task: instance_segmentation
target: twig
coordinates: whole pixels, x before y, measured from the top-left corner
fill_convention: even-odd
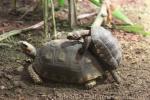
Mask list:
[[[6,46],[10,48],[12,47],[12,45],[5,43],[0,43],[0,46]]]
[[[98,26],[102,26],[101,25],[103,22],[105,17],[107,17],[107,8],[105,4],[106,3],[103,3],[99,12],[95,20],[92,25],[92,27]]]
[[[1,36],[0,34],[0,41],[1,41],[11,36],[16,35],[20,33],[25,32],[31,30],[36,29],[43,25],[44,23],[44,21],[42,21],[38,23],[29,27],[17,30],[13,30],[2,34]]]
[[[98,13],[96,12],[91,12],[93,13],[88,13],[82,14],[77,16],[77,19],[80,20],[86,18],[90,18],[88,17],[94,16]]]

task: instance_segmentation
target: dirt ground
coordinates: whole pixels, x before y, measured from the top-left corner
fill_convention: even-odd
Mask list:
[[[150,6],[150,1],[148,0],[143,0],[145,1],[141,0],[126,0],[129,1],[133,1],[129,3],[122,6],[124,11],[126,15],[128,15],[129,18],[135,23],[136,23],[140,24],[144,26],[146,31],[150,31],[149,27],[150,23],[149,21],[150,19],[149,15],[150,13],[150,8],[149,4]]]
[[[20,40],[26,40],[38,47],[41,45],[43,37],[42,36],[43,33],[41,29],[32,31],[26,33],[22,33],[19,35],[9,39],[2,41],[10,44],[10,46],[0,46],[0,100],[72,100],[128,100],[150,100],[150,37],[144,37],[130,33],[125,33],[121,31],[112,30],[114,36],[118,38],[122,48],[123,56],[122,62],[119,68],[117,69],[122,79],[122,83],[118,85],[110,78],[102,82],[98,82],[97,86],[89,90],[85,90],[82,86],[73,84],[58,83],[50,82],[39,85],[34,84],[30,77],[26,71],[28,63],[24,60],[28,59],[20,50],[20,49],[15,43]],[[9,18],[5,16],[0,15],[0,32],[22,27],[27,26],[38,21],[31,21],[33,22],[20,23],[20,21],[16,21],[16,14],[14,19],[12,16],[15,16],[13,15],[8,16]]]

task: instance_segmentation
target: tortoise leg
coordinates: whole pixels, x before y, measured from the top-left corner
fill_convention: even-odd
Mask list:
[[[119,84],[121,83],[121,79],[116,70],[111,70],[109,71],[115,81]]]
[[[36,84],[38,84],[42,83],[42,80],[39,76],[34,70],[32,66],[32,65],[33,64],[29,65],[27,70],[28,70],[30,76]]]
[[[96,85],[96,80],[92,80],[88,81],[86,84],[85,82],[85,87],[88,89],[90,89]]]

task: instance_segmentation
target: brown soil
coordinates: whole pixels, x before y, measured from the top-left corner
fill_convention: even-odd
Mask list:
[[[133,22],[144,26],[146,31],[150,31],[149,27],[150,25],[150,21],[149,23],[150,17],[149,18],[150,12],[150,1],[148,0],[143,0],[145,1],[141,0],[127,0],[129,1],[133,1],[135,2],[130,2],[125,5],[123,5],[124,11],[127,15]]]
[[[130,33],[125,33],[120,31],[112,30],[115,37],[117,37],[121,45],[123,52],[123,57],[122,62],[119,68],[117,69],[122,79],[122,84],[117,85],[111,78],[106,80],[103,82],[98,82],[97,86],[89,90],[85,90],[82,86],[73,84],[58,83],[50,82],[39,85],[34,84],[27,72],[26,69],[29,63],[25,62],[28,58],[21,52],[19,47],[15,43],[20,40],[26,40],[38,47],[41,45],[43,39],[41,30],[37,30],[35,31],[27,32],[8,40],[3,41],[9,43],[13,47],[0,46],[0,100],[85,100],[140,100],[150,100],[150,38],[145,38],[141,36]],[[2,23],[5,23],[4,19],[1,15],[1,19],[0,25],[3,25]],[[8,19],[8,26],[11,26]],[[6,24],[6,30],[9,30]],[[17,28],[14,23],[13,27]],[[27,24],[23,24],[24,27]],[[1,29],[4,26],[0,26]]]

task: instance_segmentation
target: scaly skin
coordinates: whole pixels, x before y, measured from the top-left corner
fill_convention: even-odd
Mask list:
[[[96,80],[91,80],[85,84],[85,88],[88,89],[89,89],[93,88],[96,84]]]
[[[111,70],[109,71],[113,78],[117,83],[117,84],[121,84],[121,78],[118,74],[116,70]]]
[[[27,70],[28,70],[30,76],[36,84],[41,84],[42,82],[42,80],[39,76],[34,70],[32,66],[32,65],[33,64],[29,65]]]
[[[72,40],[81,40],[79,39],[83,38],[87,36],[90,36],[90,31],[88,30],[78,30],[80,31],[75,31],[68,33],[67,38],[67,39]]]
[[[19,41],[18,43],[25,54],[32,58],[35,58],[36,54],[36,48],[31,44],[26,41]]]

